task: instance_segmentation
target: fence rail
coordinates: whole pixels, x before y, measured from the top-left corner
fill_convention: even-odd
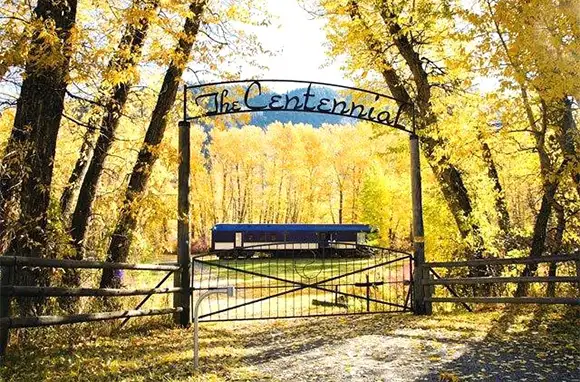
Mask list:
[[[452,269],[462,267],[472,267],[494,265],[511,265],[570,262],[580,262],[580,254],[568,255],[548,256],[536,258],[531,257],[515,258],[494,258],[447,262],[428,262],[423,265],[428,270],[427,274],[432,274],[437,278],[422,278],[421,283],[425,291],[425,301],[429,303],[461,303],[466,309],[471,310],[467,303],[489,303],[512,304],[557,304],[580,305],[580,298],[572,297],[462,297],[453,289],[453,285],[471,285],[521,283],[577,283],[580,287],[580,272],[575,276],[507,276],[497,277],[493,276],[485,277],[442,277],[432,268]],[[445,286],[454,297],[432,297],[434,286]]]
[[[575,261],[580,261],[580,254],[578,255],[561,255],[555,256],[533,257],[509,258],[494,258],[476,259],[463,261],[441,262],[427,262],[423,265],[430,268],[447,268],[460,267],[484,265],[506,265],[529,264]]]
[[[0,329],[34,327],[58,325],[79,323],[86,322],[100,321],[133,317],[140,317],[178,313],[184,310],[180,307],[175,308],[156,309],[142,310],[134,310],[107,312],[92,313],[62,316],[46,316],[24,317],[10,317],[0,318]]]
[[[8,331],[12,328],[36,327],[120,319],[124,319],[122,326],[129,318],[183,313],[184,308],[180,305],[182,298],[174,301],[174,307],[161,309],[140,309],[143,305],[152,295],[161,294],[173,294],[178,296],[191,293],[188,288],[176,287],[161,288],[162,284],[174,273],[182,270],[182,266],[175,264],[143,264],[117,263],[81,260],[36,258],[16,256],[0,256],[1,277],[0,294],[0,357],[4,355],[8,340]],[[101,288],[75,288],[14,285],[15,274],[21,268],[29,267],[75,269],[111,269],[145,271],[168,272],[154,288],[131,289]],[[11,317],[9,313],[10,301],[12,297],[103,297],[146,296],[133,310],[90,313],[58,316]]]
[[[423,281],[423,285],[467,285],[478,284],[501,283],[520,283],[543,282],[576,282],[580,281],[579,277],[569,276],[537,277],[529,277],[514,277],[477,277],[455,278],[427,279]]]
[[[33,296],[52,297],[77,296],[80,297],[111,297],[132,296],[161,294],[168,294],[180,292],[184,289],[178,287],[164,288],[134,289],[95,288],[73,288],[51,287],[21,286],[4,286],[0,288],[0,295],[7,296],[35,297]]]
[[[180,266],[176,264],[141,264],[119,263],[80,260],[60,259],[53,259],[13,256],[0,256],[0,266],[8,267],[13,266],[22,266],[45,267],[69,269],[73,268],[84,269],[114,269],[137,270],[162,271],[176,271],[180,269]]]
[[[430,297],[425,300],[432,302],[441,302],[464,303],[489,303],[512,304],[557,304],[576,305],[580,305],[580,298],[567,297],[489,297]]]

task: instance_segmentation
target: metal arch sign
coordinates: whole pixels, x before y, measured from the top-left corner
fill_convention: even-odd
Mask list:
[[[254,79],[217,82],[194,85],[185,85],[184,90],[184,102],[183,107],[184,121],[190,121],[202,118],[243,113],[270,112],[291,112],[324,114],[357,119],[387,126],[413,134],[415,133],[401,124],[402,114],[405,108],[413,109],[413,105],[388,95],[353,87],[314,81],[271,79]],[[303,84],[306,90],[298,95],[291,95],[270,90],[267,84]],[[328,92],[324,93],[324,90],[334,88],[346,93],[350,92],[347,97],[340,98],[328,96]]]

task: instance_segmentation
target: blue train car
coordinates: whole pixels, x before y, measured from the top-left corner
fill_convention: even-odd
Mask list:
[[[250,258],[257,252],[275,255],[280,255],[290,253],[311,253],[321,252],[327,249],[332,249],[334,253],[341,252],[354,252],[357,244],[364,244],[368,233],[372,232],[371,226],[363,224],[216,224],[212,230],[212,250],[223,254],[219,256],[232,256]]]

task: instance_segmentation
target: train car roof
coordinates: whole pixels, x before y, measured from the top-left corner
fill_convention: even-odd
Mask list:
[[[239,231],[266,231],[270,232],[293,231],[305,231],[328,232],[371,232],[372,230],[371,226],[364,224],[256,224],[242,223],[238,224],[234,223],[218,223],[213,228],[214,231],[228,232]]]

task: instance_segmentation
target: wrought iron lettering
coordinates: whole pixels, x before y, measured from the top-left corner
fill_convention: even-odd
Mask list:
[[[243,113],[279,111],[318,113],[336,115],[358,119],[392,127],[409,132],[399,121],[403,108],[412,106],[390,96],[352,87],[309,81],[281,80],[251,80],[247,81],[230,81],[192,86],[187,86],[185,91],[193,91],[197,115],[188,115],[188,109],[186,104],[185,111],[185,120],[192,120],[205,117]],[[271,82],[278,83],[291,83],[306,84],[304,92],[298,95],[282,94],[270,91],[266,91],[263,85]],[[319,90],[332,87],[353,92],[345,98],[329,98],[327,94]]]

